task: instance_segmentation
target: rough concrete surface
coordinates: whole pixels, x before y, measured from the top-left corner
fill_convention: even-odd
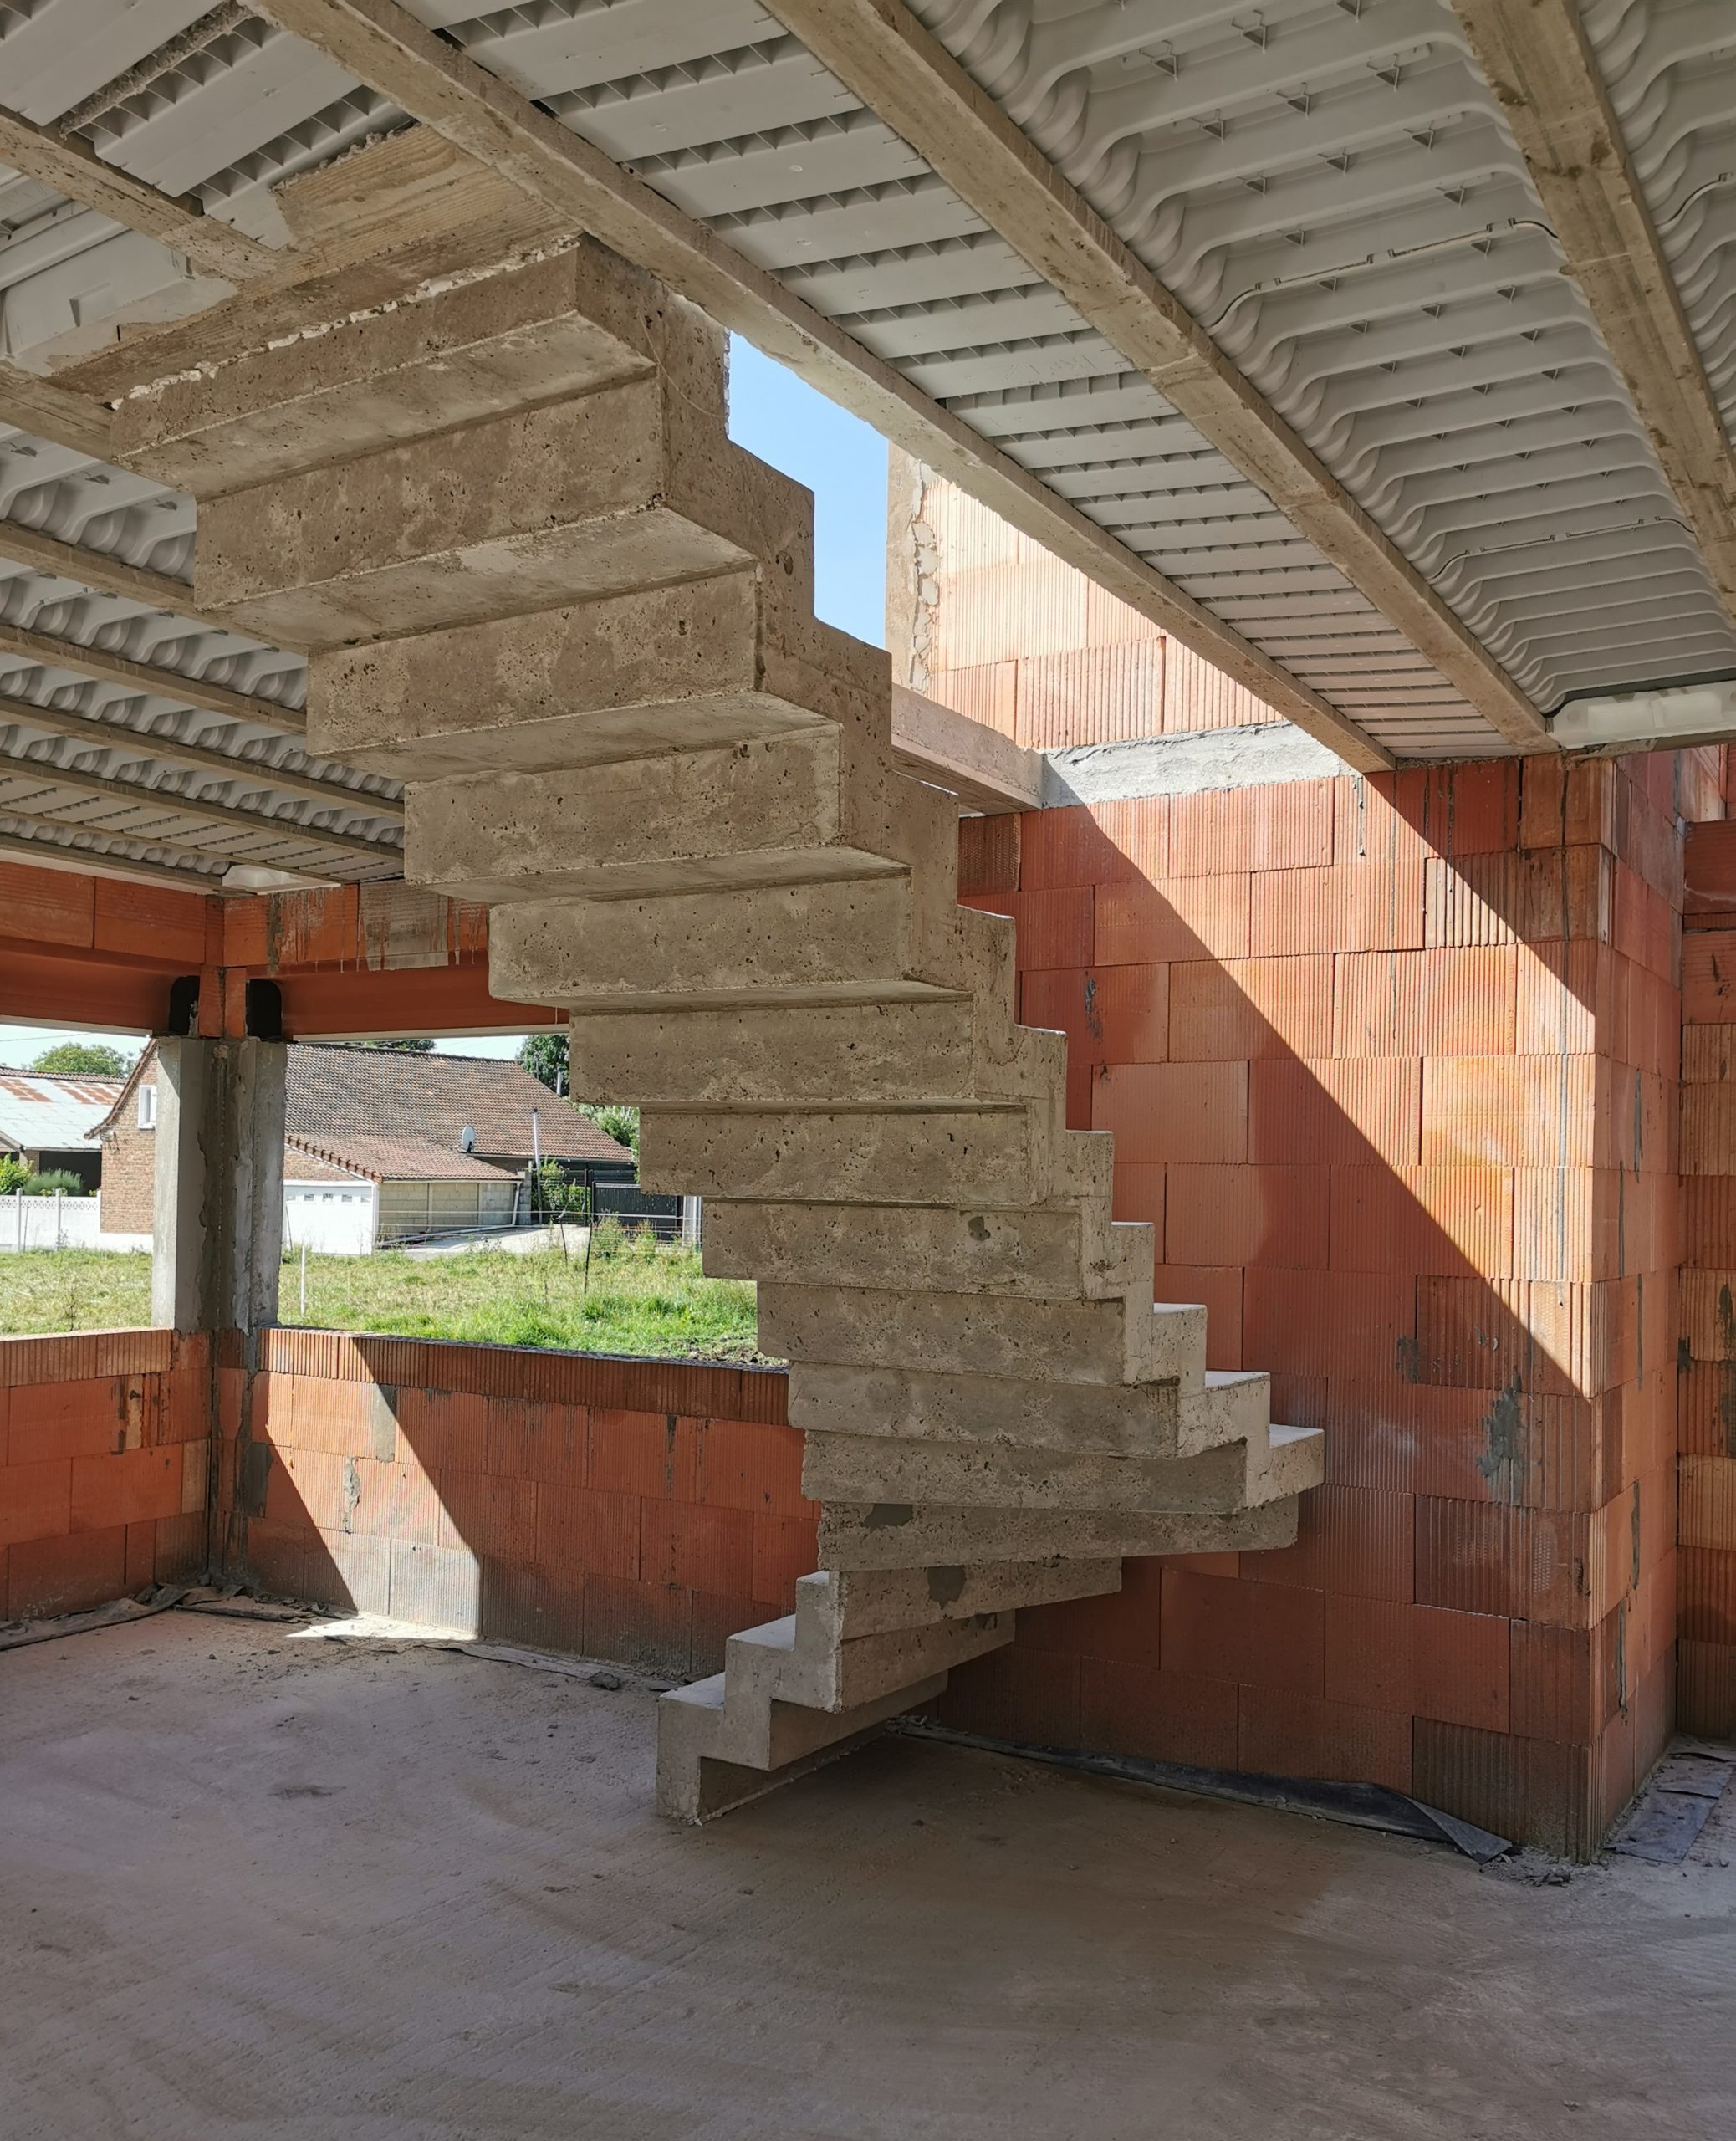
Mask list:
[[[1349,769],[1333,750],[1285,722],[1129,741],[1067,747],[1044,752],[1044,809],[1164,794],[1187,794],[1269,784],[1334,777]]]
[[[1480,2141],[1524,2137],[1711,2137],[1736,2130],[1735,1809],[1721,1808],[1687,1868],[1475,1868],[1444,1852],[1345,1828],[1120,1785],[941,1745],[886,1740],[704,1831],[669,1826],[651,1813],[654,1695],[630,1675],[619,1689],[409,1643],[313,1641],[278,1627],[178,1613],[0,1655],[0,2054],[8,2141],[437,2141],[601,2136],[610,2141]]]

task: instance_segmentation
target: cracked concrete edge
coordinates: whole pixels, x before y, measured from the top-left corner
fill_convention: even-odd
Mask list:
[[[1182,795],[1334,777],[1351,770],[1334,751],[1285,721],[1137,740],[1077,746],[1045,752],[1041,807],[1048,809],[1165,795]]]

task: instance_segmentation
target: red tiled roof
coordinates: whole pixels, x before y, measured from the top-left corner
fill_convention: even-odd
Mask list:
[[[620,1162],[631,1160],[630,1152],[514,1061],[438,1055],[416,1055],[349,1046],[296,1044],[288,1048],[286,1124],[291,1135],[329,1142],[355,1137],[421,1140],[457,1156],[464,1129],[474,1131],[474,1152],[524,1163],[532,1154],[531,1110],[536,1109],[541,1152],[546,1157]]]
[[[461,1138],[467,1127],[474,1132],[473,1152],[522,1168],[532,1157],[531,1110],[537,1110],[539,1146],[544,1158],[632,1165],[632,1153],[512,1060],[416,1054],[339,1045],[290,1044],[287,1057],[286,1128],[288,1136],[314,1150],[341,1142],[349,1149],[356,1139],[412,1140],[454,1158],[462,1157]],[[146,1050],[95,1131],[108,1131],[120,1121],[133,1083],[154,1063],[155,1048]],[[437,1178],[420,1169],[415,1178]]]
[[[361,1134],[343,1133],[319,1140],[293,1133],[285,1139],[288,1145],[334,1166],[375,1181],[406,1180],[511,1182],[517,1178],[513,1169],[488,1164],[464,1153],[443,1147],[430,1140],[401,1136],[370,1137]]]
[[[0,1149],[66,1149],[92,1142],[96,1130],[122,1090],[121,1080],[46,1074],[0,1066]]]

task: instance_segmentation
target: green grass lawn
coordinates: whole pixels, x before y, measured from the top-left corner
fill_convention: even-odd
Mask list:
[[[730,1361],[757,1359],[754,1287],[750,1283],[706,1279],[697,1252],[633,1235],[604,1244],[586,1275],[582,1255],[569,1259],[557,1250],[521,1255],[486,1251],[426,1260],[388,1251],[367,1257],[308,1256],[306,1313],[299,1308],[299,1262],[285,1263],[282,1275],[280,1322],[342,1331],[541,1346],[575,1351]],[[77,1249],[0,1254],[0,1334],[57,1332],[146,1325],[150,1321],[150,1258]]]

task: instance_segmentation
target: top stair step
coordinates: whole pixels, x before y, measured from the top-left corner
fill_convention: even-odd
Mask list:
[[[649,373],[661,362],[680,362],[720,427],[723,422],[725,361],[722,336],[701,314],[676,302],[642,273],[590,240],[582,240],[559,253],[475,276],[447,289],[328,326],[324,332],[249,352],[212,373],[180,376],[119,404],[113,424],[118,459],[204,499],[525,407],[578,396]]]
[[[289,476],[209,501],[202,510],[195,584],[198,601],[274,644],[311,650],[471,624],[776,560],[804,588],[811,573],[810,494],[694,419],[680,379],[662,372]]]

